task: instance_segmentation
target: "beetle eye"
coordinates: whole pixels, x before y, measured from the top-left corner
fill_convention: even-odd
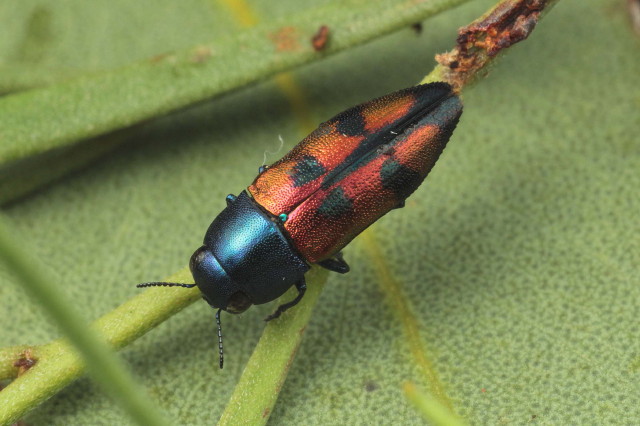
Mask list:
[[[202,246],[196,250],[190,259],[189,266],[193,274],[193,272],[197,266],[197,265],[201,264],[206,255],[207,247],[203,245],[204,246]]]
[[[238,314],[243,312],[249,308],[253,304],[244,292],[238,291],[231,296],[225,310],[230,313],[234,314]]]

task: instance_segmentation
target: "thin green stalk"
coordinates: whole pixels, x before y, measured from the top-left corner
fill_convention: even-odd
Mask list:
[[[308,289],[303,299],[296,307],[283,314],[282,319],[269,322],[249,360],[239,381],[219,421],[218,425],[230,425],[245,424],[258,425],[266,423],[272,411],[302,338],[314,308],[324,287],[328,272],[318,267],[314,267],[307,275]],[[291,294],[286,294],[282,300],[291,298]]]
[[[16,237],[10,234],[4,218],[0,218],[0,258],[21,283],[27,292],[54,320],[72,343],[85,364],[90,375],[131,417],[139,425],[160,425],[169,424],[155,409],[149,399],[126,371],[121,362],[98,334],[87,327],[84,319],[77,312],[72,304],[66,300],[56,284],[47,279],[47,275],[36,260],[30,258],[27,251],[16,243]],[[0,402],[0,423],[4,424],[16,420],[14,404]],[[6,389],[17,388],[16,381],[26,382],[31,378],[42,380],[36,369],[32,367],[0,394],[4,397],[13,395]],[[51,353],[53,347],[47,347],[40,355],[49,361],[57,363],[59,359]],[[66,357],[76,358],[74,354],[67,352]],[[76,370],[80,369],[79,363],[76,363]]]

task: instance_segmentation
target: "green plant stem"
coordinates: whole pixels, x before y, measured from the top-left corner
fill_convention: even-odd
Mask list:
[[[324,287],[328,272],[320,267],[315,267],[307,274],[308,288],[303,299],[295,308],[284,313],[281,319],[270,321],[254,350],[236,387],[219,421],[219,425],[225,425],[248,424],[257,425],[266,423],[272,411],[311,316],[312,311]],[[291,295],[287,294],[280,300],[291,300]]]
[[[407,382],[403,386],[404,393],[408,400],[419,410],[426,420],[435,425],[450,426],[463,426],[467,424],[453,413],[436,398],[419,390],[413,383]]]
[[[11,236],[4,219],[0,218],[0,258],[22,283],[24,288],[49,314],[59,326],[72,344],[59,340],[39,348],[37,363],[0,392],[0,424],[6,424],[17,420],[29,409],[56,392],[81,374],[85,363],[91,376],[139,425],[158,425],[167,424],[131,377],[127,373],[119,360],[104,341],[117,348],[123,346],[200,296],[197,291],[183,292],[181,304],[174,298],[167,300],[170,292],[162,293],[161,297],[165,299],[163,316],[157,311],[160,306],[156,301],[152,307],[144,305],[149,297],[142,294],[97,321],[92,332],[86,325],[84,320],[76,311],[72,304],[65,300],[55,284],[49,281],[39,265],[15,242],[15,237]]]

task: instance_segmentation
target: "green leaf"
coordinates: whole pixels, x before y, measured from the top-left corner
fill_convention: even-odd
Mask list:
[[[82,165],[118,145],[119,138],[101,138],[86,142],[92,147],[80,146],[79,153],[72,149],[82,141],[136,125],[268,78],[278,73],[371,40],[468,0],[433,0],[412,5],[390,0],[375,0],[364,4],[356,0],[329,3],[302,13],[272,19],[252,28],[230,33],[211,42],[172,53],[161,54],[122,68],[89,75],[43,88],[5,97],[0,104],[0,202],[5,202]],[[54,31],[52,12],[41,7],[31,13],[19,59],[39,57],[46,52],[47,33]],[[332,27],[330,42],[324,52],[316,52],[311,44],[311,39],[321,24]],[[40,45],[44,52],[28,54]]]
[[[434,374],[454,411],[471,423],[524,423],[532,420],[552,424],[630,424],[640,416],[637,399],[640,349],[637,337],[640,251],[637,220],[640,155],[636,137],[640,133],[637,41],[620,3],[612,0],[564,0],[542,21],[532,36],[494,66],[489,76],[464,93],[465,113],[446,151],[423,187],[400,209],[389,214],[371,229],[383,264],[374,263],[368,241],[357,239],[344,253],[353,270],[343,277],[331,274],[270,418],[277,424],[423,423],[422,418],[404,398],[401,384],[409,379],[423,389],[432,389],[425,371]],[[136,294],[134,283],[163,278],[184,266],[229,192],[237,193],[252,180],[265,155],[270,164],[300,139],[288,102],[274,83],[267,82],[123,134],[140,142],[120,149],[111,156],[6,209],[13,226],[33,250],[32,255],[45,264],[86,318],[97,318]],[[225,369],[218,372],[214,314],[204,303],[197,303],[123,350],[123,356],[156,405],[182,424],[210,424],[220,417],[263,330],[262,318],[275,306],[258,306],[237,317],[225,316]],[[413,84],[433,67],[432,54],[450,48],[456,29],[481,14],[492,2],[479,0],[427,21],[420,36],[408,29],[296,71],[294,76],[319,122],[356,103]],[[81,379],[25,417],[27,424],[123,424],[127,418],[86,379]],[[0,309],[5,320],[0,336],[2,346],[46,343],[60,333],[3,272],[0,281]],[[413,347],[402,314],[416,324],[418,353]],[[294,2],[277,2],[273,14],[293,14]],[[177,33],[189,26],[163,25],[163,31]],[[379,268],[384,268],[398,287],[389,287]],[[278,134],[286,141],[279,154],[269,154],[278,148]],[[402,299],[408,311],[399,312],[394,298]]]

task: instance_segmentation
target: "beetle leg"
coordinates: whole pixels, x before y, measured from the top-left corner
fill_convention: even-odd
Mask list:
[[[349,265],[344,261],[343,256],[340,251],[334,258],[330,258],[317,263],[322,267],[331,271],[339,273],[344,274],[350,271]]]
[[[400,201],[396,207],[393,208],[395,209],[404,208],[405,206],[405,200],[401,200],[403,201]]]
[[[298,294],[295,299],[290,302],[281,305],[277,308],[275,312],[265,318],[265,321],[269,321],[279,317],[285,311],[294,306],[301,300],[305,293],[307,287],[304,278],[295,285],[298,291]]]

